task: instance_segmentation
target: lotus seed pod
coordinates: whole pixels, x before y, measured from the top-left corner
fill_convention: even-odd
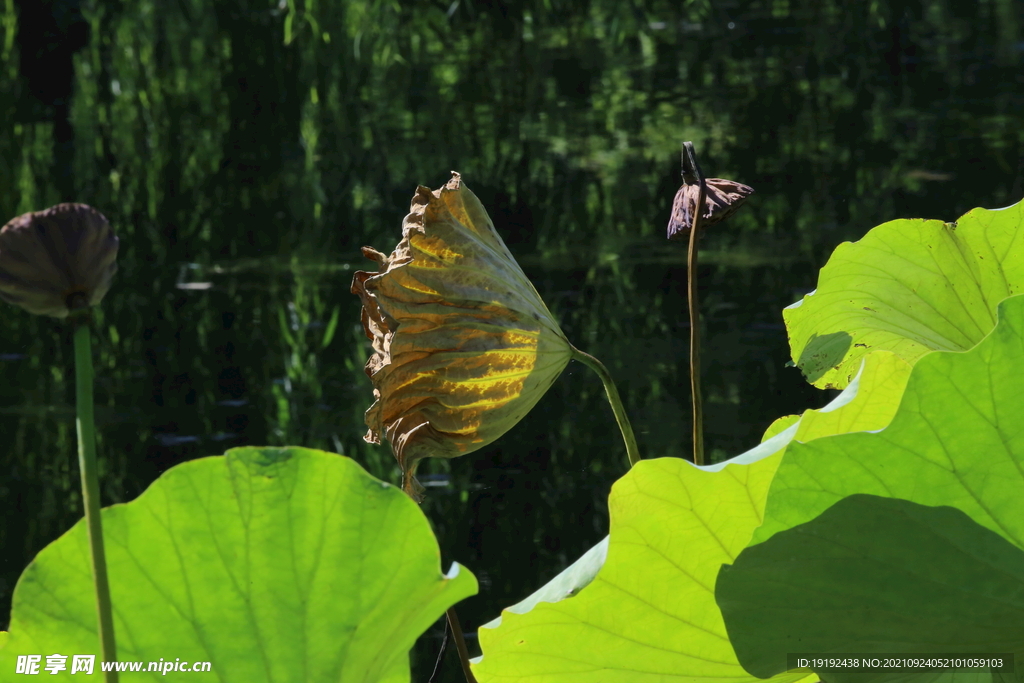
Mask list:
[[[705,179],[706,192],[701,227],[706,228],[725,219],[734,213],[754,191],[752,187],[732,181],[716,178]],[[666,236],[671,240],[688,239],[699,194],[699,182],[685,182],[677,192],[673,204]]]
[[[98,305],[110,287],[117,265],[118,240],[106,218],[96,210],[84,204],[64,203],[39,212],[26,213],[11,220],[0,230],[0,299],[19,306],[33,314],[64,318],[73,310]]]

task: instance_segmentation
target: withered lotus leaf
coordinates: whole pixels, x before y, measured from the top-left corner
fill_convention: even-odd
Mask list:
[[[754,191],[752,187],[732,181],[716,178],[705,179],[706,188],[701,227],[705,228],[721,221],[733,214]],[[699,193],[699,182],[683,183],[675,196],[668,225],[667,236],[670,240],[688,238]]]
[[[118,240],[107,220],[100,212],[85,204],[63,203],[42,211],[27,213],[13,219],[0,229],[0,299],[19,306],[34,314],[62,318],[68,315],[72,307],[97,305],[109,289],[117,266]]]
[[[495,441],[518,422],[534,406],[570,361],[571,347],[554,318],[497,233],[483,205],[454,172],[451,180],[437,192],[418,186],[403,224],[402,239],[390,256],[365,246],[362,253],[378,263],[378,272],[355,272],[351,290],[363,301],[362,324],[374,350],[364,369],[373,382],[375,401],[365,414],[369,430],[364,439],[373,444],[386,437],[403,471],[405,491],[417,498],[422,491],[414,477],[418,461],[426,457],[451,458],[470,453]]]

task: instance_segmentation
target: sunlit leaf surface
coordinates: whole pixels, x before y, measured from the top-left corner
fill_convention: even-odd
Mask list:
[[[1024,506],[1021,501],[1024,473],[1024,295],[1002,302],[994,331],[969,352],[928,354],[915,365],[897,413],[887,428],[791,444],[771,486],[763,525],[755,532],[751,548],[736,561],[737,580],[719,596],[746,661],[757,675],[772,675],[781,665],[774,653],[786,643],[807,642],[826,651],[851,651],[851,642],[861,642],[860,652],[949,650],[956,645],[966,652],[1024,651],[1024,633],[1019,626],[1024,603]],[[772,602],[764,592],[754,599],[752,572],[772,584],[778,592]],[[808,602],[781,604],[784,593],[807,589]],[[862,497],[856,504],[843,501],[857,494],[904,500],[916,505],[894,504]],[[782,579],[777,566],[785,556],[790,578]]]
[[[734,464],[716,472],[702,470],[681,459],[670,458],[642,461],[614,486],[610,499],[611,531],[607,560],[594,580],[574,598],[537,604],[524,615],[505,610],[497,627],[480,629],[483,658],[473,668],[481,683],[496,681],[610,682],[715,680],[720,681],[754,681],[736,660],[713,596],[717,567],[735,557],[759,522],[768,486],[780,459],[775,455],[747,465]],[[803,672],[779,677],[780,682],[804,678]]]
[[[767,429],[762,442],[799,423],[792,439],[801,442],[841,433],[881,429],[888,425],[897,410],[911,371],[911,365],[894,354],[886,351],[876,351],[863,358],[863,369],[838,398],[827,406],[818,410],[807,410],[803,414],[781,417]]]
[[[454,603],[476,592],[476,579],[456,564],[447,576],[441,575],[439,549],[428,523],[416,504],[398,489],[374,479],[348,458],[306,448],[244,448],[173,467],[135,501],[102,511],[120,661],[211,661],[211,673],[130,674],[128,680],[193,681],[200,679],[249,683],[277,681],[409,682],[408,652],[417,638]],[[17,654],[96,654],[99,650],[86,528],[81,522],[41,552],[23,574],[15,590],[9,641],[0,651],[0,669],[5,677],[14,671]],[[66,671],[47,680],[79,680]]]
[[[1024,291],[1024,202],[1001,210],[974,209],[951,225],[937,220],[896,220],[874,228],[860,242],[840,244],[821,271],[817,289],[784,311],[793,359],[810,382],[819,387],[843,388],[854,377],[864,356],[874,350],[890,350],[911,364],[932,350],[959,351],[971,348],[993,329],[997,304],[1007,297]]]
[[[774,533],[812,519],[845,496],[860,493],[902,498],[926,505],[949,505],[960,508],[977,522],[1024,549],[1024,515],[1019,512],[1024,481],[1024,323],[1024,296],[1007,299],[1000,307],[1000,323],[982,343],[965,353],[932,353],[918,362],[909,380],[898,412],[888,427],[877,433],[856,433],[791,445],[773,483],[764,525],[755,533],[754,542],[764,541]]]

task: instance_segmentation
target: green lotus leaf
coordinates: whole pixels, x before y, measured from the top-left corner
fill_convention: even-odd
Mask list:
[[[937,643],[946,646],[959,643],[960,652],[1024,651],[1024,634],[1005,625],[1021,616],[1011,611],[1024,603],[1024,587],[1018,579],[1024,567],[1008,570],[1024,548],[1024,382],[1024,296],[1014,296],[999,304],[997,327],[970,351],[933,353],[920,359],[912,370],[900,407],[888,427],[876,432],[861,432],[790,444],[772,482],[763,524],[753,535],[750,551],[763,542],[762,557],[786,558],[796,581],[817,585],[818,596],[808,602],[779,609],[771,618],[776,643],[801,636],[809,625],[819,625],[823,636],[836,636],[838,626],[826,627],[825,586],[830,590],[831,605],[853,601],[878,618],[872,626],[868,616],[851,617],[850,627],[862,626],[863,652],[873,643],[902,643],[897,652]],[[886,552],[885,543],[898,543],[901,560],[891,558],[874,572],[875,592],[869,595],[852,567],[827,579],[820,547],[800,549],[784,536],[771,548],[776,535],[805,525],[811,533],[840,538],[834,517],[811,524],[840,501],[858,494],[905,500],[920,506],[947,506],[959,512],[917,513],[917,522],[900,522],[891,514],[892,537],[878,536],[877,547],[859,546],[856,533],[847,538],[853,553],[859,547],[867,558]],[[926,591],[899,590],[899,582],[885,586],[879,572],[902,573],[904,580],[920,580],[946,572],[961,595],[946,595],[947,620],[931,619]],[[740,616],[729,617],[731,594],[718,595],[733,635],[752,627]],[[1000,626],[993,637],[969,625],[988,621]],[[1010,612],[996,613],[981,597],[1004,602]],[[888,616],[889,612],[907,615],[902,634]],[[762,662],[771,655],[753,646],[745,655]],[[778,661],[772,667],[758,668],[753,673],[765,676],[778,669]],[[949,635],[958,623],[964,627],[962,640]],[[868,512],[846,508],[844,514],[865,516]],[[834,646],[850,652],[847,641],[836,640]],[[969,586],[955,577],[973,576]],[[933,563],[931,568],[914,564],[914,560]],[[944,543],[948,547],[943,556],[937,549]],[[962,610],[972,600],[976,608]],[[776,584],[780,592],[792,589]]]
[[[552,581],[479,630],[484,655],[473,667],[480,681],[622,681],[685,680],[710,676],[736,680],[754,680],[742,671],[723,632],[714,594],[715,574],[760,522],[766,487],[783,452],[795,438],[808,440],[843,431],[879,429],[887,425],[900,399],[911,366],[889,352],[879,352],[866,358],[862,374],[823,410],[805,412],[798,420],[755,448],[724,463],[698,468],[679,458],[644,460],[614,486],[609,502],[612,519],[611,534]],[[784,674],[779,680],[792,680],[804,674]]]
[[[415,641],[450,605],[476,592],[476,578],[458,565],[442,576],[438,546],[427,521],[415,503],[395,487],[376,480],[349,458],[309,449],[248,447],[179,465],[166,472],[135,501],[102,511],[119,661],[210,661],[213,680],[252,683],[266,681],[408,682],[410,678],[408,652]],[[86,528],[82,521],[42,551],[22,574],[14,594],[9,640],[0,651],[0,672],[15,672],[16,655],[49,654],[98,654],[99,650]],[[131,674],[131,680],[195,681],[196,672]],[[75,680],[69,669],[47,680]]]
[[[974,209],[950,225],[936,220],[895,220],[876,227],[858,242],[840,244],[820,273],[817,289],[783,311],[794,360],[810,383],[822,388],[844,388],[857,371],[863,355],[876,350],[890,350],[912,365],[930,350],[961,351],[973,347],[994,327],[996,307],[1004,298],[1024,291],[1024,202],[999,210]]]
[[[617,683],[687,681],[709,677],[723,682],[756,680],[739,666],[714,601],[714,584],[719,564],[732,561],[760,521],[766,492],[780,458],[769,455],[747,464],[730,464],[701,469],[677,457],[642,461],[614,485],[610,498],[611,530],[606,562],[591,583],[574,598],[536,604],[525,614],[504,610],[498,627],[479,630],[483,657],[472,666],[480,683],[526,681]],[[808,672],[794,672],[778,677],[778,682],[802,680]]]
[[[864,357],[862,370],[837,399],[822,409],[805,411],[802,415],[791,415],[777,419],[766,431],[762,441],[766,441],[795,424],[799,425],[792,439],[802,442],[837,434],[881,429],[888,425],[896,412],[910,375],[911,365],[895,354],[885,351],[877,351]]]
[[[888,427],[876,433],[862,432],[791,444],[773,483],[764,523],[755,533],[752,543],[763,542],[777,532],[811,520],[845,496],[861,493],[900,498],[926,505],[949,505],[960,509],[982,526],[996,532],[1018,547],[1024,546],[1024,436],[1024,296],[1014,296],[999,305],[999,325],[976,347],[966,352],[933,353],[920,359],[913,369],[898,410]]]
[[[765,679],[788,668],[787,658],[798,654],[824,656],[842,653],[943,655],[950,653],[967,654],[1024,653],[1024,552],[954,507],[927,507],[906,500],[857,494],[841,499],[815,519],[779,533],[767,541],[744,550],[733,565],[722,566],[715,593],[741,664],[750,672]],[[936,673],[915,673],[878,669],[862,671],[825,670],[816,672],[828,683],[876,683],[912,678],[929,681]]]

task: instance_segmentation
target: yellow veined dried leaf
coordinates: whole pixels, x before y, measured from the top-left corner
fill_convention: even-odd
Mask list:
[[[489,445],[514,426],[536,404],[572,358],[571,347],[554,318],[497,233],[483,205],[454,172],[451,180],[436,192],[419,186],[403,224],[403,238],[390,257],[368,247],[362,253],[378,263],[378,272],[355,272],[351,290],[363,301],[362,323],[374,350],[364,369],[373,382],[375,402],[366,413],[367,442],[379,443],[382,435],[390,444],[405,476],[405,490],[416,497],[419,492],[414,476],[417,463],[425,457],[453,458]]]

